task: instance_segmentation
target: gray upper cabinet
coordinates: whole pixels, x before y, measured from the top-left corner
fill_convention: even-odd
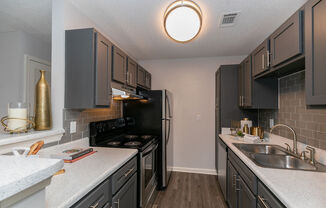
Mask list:
[[[109,107],[111,99],[111,58],[112,44],[92,27],[87,29],[70,30],[66,31],[66,49],[65,53],[66,57],[65,59],[66,63],[65,70],[65,108],[78,109],[83,109],[101,107]]]
[[[113,81],[118,82],[122,84],[125,84],[127,76],[126,77],[127,71],[127,55],[120,49],[116,46],[113,46],[113,52],[112,71],[112,79]]]
[[[252,105],[252,73],[251,56],[248,56],[243,62],[243,70],[244,82],[243,80],[244,86],[244,92],[243,105],[246,107],[251,107]]]
[[[138,64],[137,75],[137,85],[142,86],[140,87],[145,87],[146,85],[146,70],[142,67],[139,65]]]
[[[255,49],[252,53],[252,70],[253,76],[259,75],[269,69],[270,65],[270,60],[269,43],[270,43],[269,39],[267,39]]]
[[[145,80],[145,84],[146,88],[151,89],[151,74],[148,72],[146,72]]]
[[[305,52],[306,72],[306,103],[309,105],[326,105],[326,85],[325,83],[326,71],[325,67],[326,63],[326,58],[325,54],[326,50],[326,26],[325,22],[326,18],[326,0],[309,0],[305,6],[305,46],[306,54]]]
[[[293,15],[284,23],[272,34],[270,38],[271,44],[271,63],[272,67],[276,67],[278,65],[299,55],[303,54],[303,11],[299,10]]]
[[[135,88],[137,87],[137,63],[129,57],[127,59],[127,85]]]

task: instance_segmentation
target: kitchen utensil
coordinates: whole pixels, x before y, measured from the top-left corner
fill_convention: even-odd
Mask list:
[[[54,174],[54,176],[58,175],[63,174],[65,173],[65,169],[62,169],[58,171]]]
[[[32,145],[31,144],[30,150],[27,155],[33,155],[37,154],[38,151],[43,147],[44,143],[44,141],[42,140],[40,141],[39,141],[35,143]]]

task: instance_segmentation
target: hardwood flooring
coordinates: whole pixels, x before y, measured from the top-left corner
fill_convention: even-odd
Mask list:
[[[168,187],[165,191],[160,191],[157,196],[154,203],[153,208],[228,208],[225,202],[217,180],[217,176],[200,174],[187,173],[177,172],[173,172],[172,177],[170,183]]]

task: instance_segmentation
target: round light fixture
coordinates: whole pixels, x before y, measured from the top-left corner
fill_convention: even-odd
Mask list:
[[[192,1],[188,0],[177,0],[168,6],[165,12],[164,17],[164,27],[167,34],[170,38],[177,42],[182,43],[190,42],[192,40],[198,35],[201,29],[202,23],[202,13],[200,8],[197,4]]]

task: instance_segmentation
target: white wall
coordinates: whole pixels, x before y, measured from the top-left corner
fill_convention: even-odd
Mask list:
[[[0,117],[7,115],[7,106],[9,102],[23,101],[24,91],[24,83],[25,79],[24,74],[24,55],[28,55],[32,56],[51,62],[51,44],[38,39],[29,34],[19,31],[14,32],[0,33],[0,68],[1,72],[0,81],[0,94],[2,98],[0,101]]]
[[[173,93],[174,97],[174,166],[176,170],[180,170],[211,173],[215,173],[215,130],[214,126],[215,118],[215,73],[220,64],[238,64],[245,57],[211,57],[208,58],[174,59],[162,60],[151,60],[139,61],[142,66],[152,73],[152,85],[153,89],[168,89]]]

